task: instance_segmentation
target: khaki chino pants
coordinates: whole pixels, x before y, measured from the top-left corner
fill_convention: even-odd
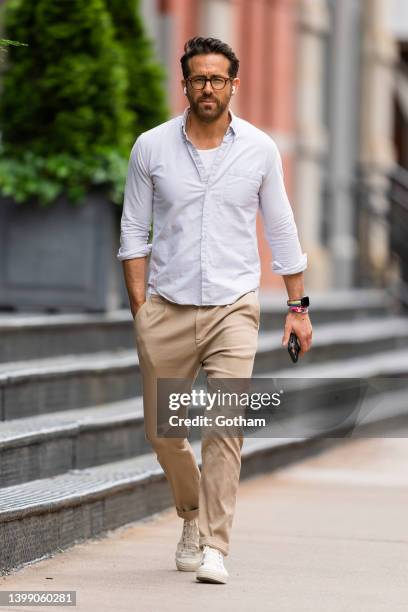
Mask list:
[[[231,305],[200,306],[175,304],[156,294],[152,294],[138,310],[134,322],[137,349],[142,377],[145,437],[151,444],[169,482],[178,516],[190,520],[198,516],[200,536],[200,546],[209,545],[228,555],[231,528],[235,508],[241,465],[242,434],[235,437],[220,437],[202,436],[201,448],[202,462],[200,473],[193,450],[187,438],[157,437],[157,378],[184,378],[194,380],[203,366],[208,378],[251,378],[257,345],[260,315],[260,307],[257,294],[252,290],[242,296]]]

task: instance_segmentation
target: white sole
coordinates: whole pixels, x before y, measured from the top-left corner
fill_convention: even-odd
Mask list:
[[[179,571],[191,572],[196,571],[199,567],[201,563],[201,557],[199,560],[195,562],[191,561],[185,561],[177,560],[176,558],[176,566]]]
[[[197,581],[223,584],[227,584],[228,577],[220,575],[216,572],[209,570],[200,570],[197,574],[196,579],[199,580]]]

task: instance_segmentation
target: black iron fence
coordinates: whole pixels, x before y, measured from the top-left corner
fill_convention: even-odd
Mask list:
[[[399,261],[400,276],[398,285],[398,296],[404,307],[408,312],[408,170],[398,166],[390,175],[390,180],[389,195],[390,205],[387,217],[390,230],[390,250],[392,255],[397,257]]]
[[[379,180],[375,179],[376,174],[372,171],[370,177],[363,173],[358,176],[355,185],[356,214],[355,219],[356,226],[355,230],[358,243],[358,255],[356,259],[355,280],[355,285],[361,287],[375,287],[382,288],[390,292],[398,303],[401,309],[408,312],[408,170],[399,166],[395,166],[388,176],[388,181],[384,183],[383,175],[378,173]],[[377,257],[378,253],[386,251],[384,257]]]

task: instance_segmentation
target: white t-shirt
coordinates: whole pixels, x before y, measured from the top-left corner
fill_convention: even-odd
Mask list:
[[[220,146],[214,148],[202,150],[198,149],[197,150],[199,153],[202,161],[207,173],[208,174],[212,165],[217,152],[220,147]]]

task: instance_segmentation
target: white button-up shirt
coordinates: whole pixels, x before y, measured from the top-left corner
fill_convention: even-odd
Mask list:
[[[187,136],[185,128],[189,107],[183,114],[141,134],[136,140],[130,155],[121,223],[120,248],[116,258],[123,260],[150,255],[147,294],[158,293],[169,300],[180,304],[205,305],[220,305],[231,304],[242,295],[259,287],[260,267],[256,229],[256,217],[259,208],[263,219],[266,236],[272,252],[272,271],[280,275],[295,274],[307,268],[307,256],[302,252],[291,206],[285,190],[281,158],[276,144],[269,135],[236,115],[229,109],[231,120],[208,174],[197,149]],[[148,243],[149,231],[153,219],[153,242]]]

